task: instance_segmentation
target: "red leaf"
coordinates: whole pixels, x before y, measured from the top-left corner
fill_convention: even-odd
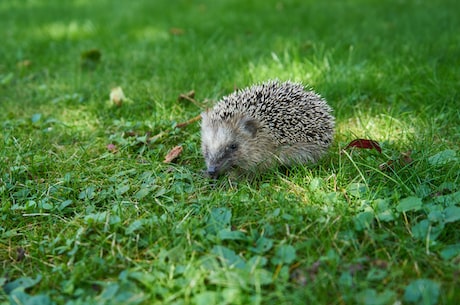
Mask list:
[[[380,146],[379,143],[373,140],[365,139],[356,139],[352,141],[344,148],[347,149],[353,147],[365,149],[374,149],[381,153],[382,151]]]

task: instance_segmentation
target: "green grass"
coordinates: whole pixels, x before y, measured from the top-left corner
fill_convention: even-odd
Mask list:
[[[322,1],[104,1],[29,1],[1,1],[0,6],[0,123],[0,287],[0,304],[223,304],[456,304],[460,298],[460,112],[459,108],[460,26],[458,1],[374,1],[370,0]],[[214,184],[201,175],[204,164],[199,151],[199,123],[176,130],[175,125],[192,118],[230,91],[273,78],[300,81],[312,87],[329,101],[337,118],[336,140],[330,152],[319,164],[266,173],[255,179],[233,181],[224,177]],[[341,151],[354,138],[370,138],[381,143],[382,155],[374,150]],[[109,102],[110,89],[120,85],[129,99],[119,108]],[[183,145],[183,151],[176,164],[163,164],[164,155],[175,145]],[[203,108],[176,98],[192,89]],[[102,53],[100,61],[84,62],[85,53],[91,50]],[[165,135],[146,145],[144,139],[166,131]],[[403,161],[402,154],[409,151],[411,162]],[[107,149],[109,144],[115,144],[117,153]],[[393,160],[388,168],[380,167]]]

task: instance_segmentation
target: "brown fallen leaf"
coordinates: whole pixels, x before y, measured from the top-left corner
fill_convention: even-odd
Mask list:
[[[178,157],[181,153],[183,149],[182,146],[175,146],[175,147],[171,149],[165,157],[164,161],[162,162],[166,163],[170,163]]]
[[[411,155],[412,151],[408,150],[410,151],[408,151],[401,153],[400,161],[402,165],[406,165],[411,163],[413,162],[413,158],[412,160]]]
[[[380,154],[382,152],[381,148],[378,142],[373,140],[365,139],[356,139],[352,141],[345,147],[345,150],[351,148],[373,149],[377,150]]]
[[[17,65],[20,69],[21,67],[21,69],[30,67],[32,64],[33,63],[29,60],[23,60],[19,62],[18,61]]]
[[[126,137],[135,137],[139,136],[137,132],[132,130],[128,131],[127,131],[123,133],[123,136]]]
[[[387,269],[389,264],[387,261],[380,259],[376,259],[371,262],[371,264],[375,267],[381,269]]]
[[[123,91],[121,87],[114,87],[116,88],[112,88],[110,94],[110,101],[115,105],[119,107],[121,106],[124,100],[126,100],[126,98]]]
[[[399,164],[401,166],[405,166],[410,164],[414,161],[411,157],[411,155],[412,151],[408,151],[401,153],[399,157],[396,159],[391,159],[379,165],[379,170],[383,171],[396,168],[395,167],[395,165]]]
[[[176,35],[182,35],[184,34],[184,30],[180,28],[170,28],[169,32],[171,33],[169,34]]]
[[[23,261],[26,256],[26,252],[24,248],[20,247],[18,248],[17,249],[17,261]]]

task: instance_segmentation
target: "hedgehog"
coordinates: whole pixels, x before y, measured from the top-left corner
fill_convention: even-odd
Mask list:
[[[202,113],[201,132],[201,147],[209,177],[216,178],[226,172],[236,169],[240,172],[259,172],[275,166],[290,166],[298,164],[316,163],[327,151],[333,139],[334,131],[334,119],[331,108],[323,98],[313,91],[307,90],[303,84],[289,81],[283,82],[272,80],[236,91],[224,97],[212,108]]]

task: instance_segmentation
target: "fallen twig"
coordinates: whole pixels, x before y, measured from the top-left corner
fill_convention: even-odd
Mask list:
[[[188,126],[188,125],[200,120],[201,119],[201,115],[197,115],[199,116],[196,116],[184,122],[180,123],[179,123],[175,126],[178,128],[182,128]]]
[[[178,100],[186,100],[192,103],[196,106],[202,109],[203,108],[204,108],[202,104],[196,100],[194,99],[195,93],[193,90],[187,93],[183,93],[179,95]]]

